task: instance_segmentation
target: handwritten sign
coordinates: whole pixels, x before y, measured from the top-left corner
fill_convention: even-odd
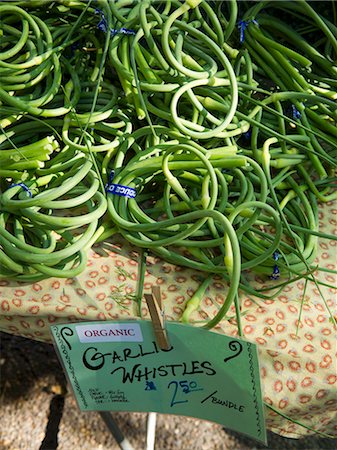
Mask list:
[[[161,350],[155,341],[151,321],[127,321],[122,323],[116,322],[94,322],[51,326],[51,330],[62,362],[81,410],[140,411],[165,413],[190,416],[212,421],[266,443],[266,438],[256,345],[249,342],[190,326],[174,323],[165,323],[171,347],[167,350]]]

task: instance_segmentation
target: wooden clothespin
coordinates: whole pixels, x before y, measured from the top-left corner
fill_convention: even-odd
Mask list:
[[[168,340],[167,334],[164,323],[164,314],[162,308],[162,304],[160,290],[160,286],[152,286],[152,294],[145,293],[144,296],[146,300],[149,310],[157,342],[159,346],[162,350],[168,350],[170,347]]]

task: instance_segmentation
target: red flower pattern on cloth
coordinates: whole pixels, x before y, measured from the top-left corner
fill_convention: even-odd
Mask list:
[[[287,286],[275,299],[260,300],[241,296],[242,324],[246,339],[258,344],[261,378],[264,401],[283,413],[319,431],[337,436],[337,376],[336,333],[325,305],[336,312],[336,275],[331,271],[336,271],[336,241],[319,240],[317,257],[315,263],[330,272],[316,271],[315,276],[324,283],[320,287],[324,300],[314,283],[308,283],[306,290],[302,280]],[[138,273],[138,253],[117,236],[114,243],[95,244],[90,253],[87,268],[78,277],[70,279],[50,279],[31,284],[0,280],[0,330],[36,340],[49,342],[51,338],[49,328],[53,323],[99,320],[118,320],[138,317],[140,307],[144,318],[150,318],[145,302],[139,305],[135,296]],[[203,275],[188,269],[174,266],[155,257],[148,257],[144,291],[150,291],[153,285],[160,285],[167,320],[179,321],[186,303],[200,284]],[[194,312],[191,318],[192,322],[209,319],[214,316],[226,297],[227,286],[220,276],[216,275],[198,311]],[[267,428],[281,435],[294,438],[313,433],[266,408],[266,422]],[[336,223],[329,220],[337,211],[333,203],[329,202],[320,208],[321,231],[336,235]],[[237,335],[234,306],[229,312],[230,320],[221,322],[214,331],[232,336]],[[266,283],[257,276],[250,281],[259,285]]]

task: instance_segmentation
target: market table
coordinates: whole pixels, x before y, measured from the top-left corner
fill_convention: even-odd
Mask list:
[[[276,298],[263,300],[240,293],[243,332],[246,339],[258,344],[261,378],[264,401],[285,415],[321,432],[337,437],[337,399],[336,332],[327,307],[336,315],[336,277],[333,272],[336,268],[336,241],[319,238],[315,265],[328,271],[316,270],[315,275],[320,282],[318,286],[312,281],[307,284],[302,280],[289,284]],[[40,341],[51,342],[50,326],[56,323],[83,321],[132,319],[138,317],[138,306],[135,300],[139,263],[139,253],[120,237],[114,237],[111,241],[95,244],[91,249],[86,270],[75,278],[67,279],[52,278],[31,284],[20,282],[0,280],[1,308],[0,327],[2,331]],[[150,292],[153,285],[160,285],[167,320],[179,321],[186,304],[202,280],[202,274],[187,268],[178,267],[154,257],[148,257],[145,277],[144,292]],[[191,321],[197,326],[214,316],[226,296],[226,284],[220,276],[215,275],[198,311],[191,316]],[[266,407],[266,427],[279,435],[296,438],[313,432],[288,420]],[[336,235],[336,203],[329,202],[320,208],[320,231]],[[222,321],[213,331],[237,337],[234,305],[226,321]],[[272,288],[275,281],[251,275],[250,281],[256,286]],[[142,318],[150,318],[145,301],[142,305]]]

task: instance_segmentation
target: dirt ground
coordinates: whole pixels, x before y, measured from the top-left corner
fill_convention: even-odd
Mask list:
[[[95,412],[81,413],[78,409],[72,393],[68,390],[61,366],[51,345],[37,342],[0,332],[1,342],[0,364],[1,376],[1,391],[0,450],[116,450],[120,448],[110,433],[100,415]],[[285,450],[291,449],[312,450],[323,450],[336,449],[336,440],[323,439],[318,437],[311,437],[299,440],[283,438],[272,433],[268,433],[268,447],[223,428],[219,425],[196,419],[158,414],[157,418],[156,435],[156,450],[249,450],[258,449]],[[146,449],[146,429],[147,413],[115,413],[114,419],[135,450]]]

